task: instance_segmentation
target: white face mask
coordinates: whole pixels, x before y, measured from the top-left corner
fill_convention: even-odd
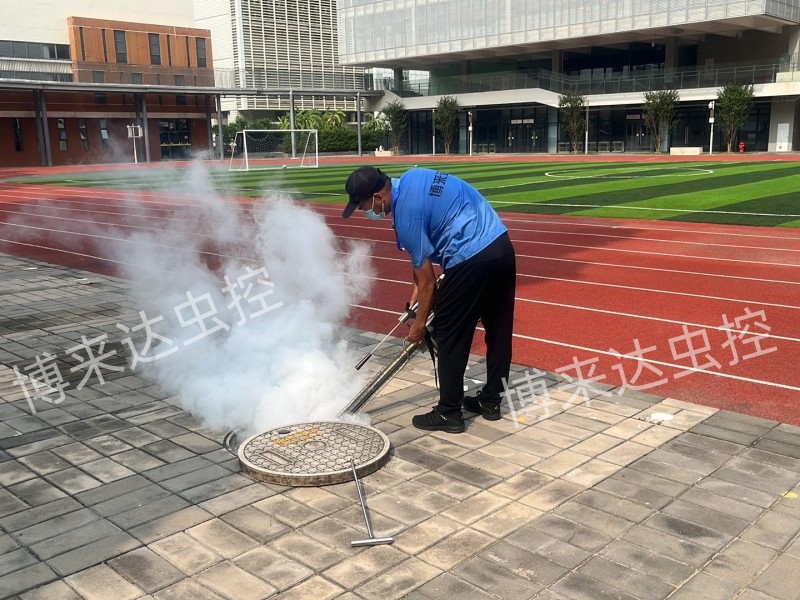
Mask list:
[[[385,214],[385,210],[382,210],[381,213],[375,213],[374,210],[375,196],[373,196],[373,204],[371,208],[363,212],[366,217],[372,220],[378,220],[382,219],[386,216]]]

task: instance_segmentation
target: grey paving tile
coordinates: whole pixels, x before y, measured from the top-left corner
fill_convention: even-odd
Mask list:
[[[594,552],[606,545],[615,537],[586,526],[552,514],[546,514],[531,523],[531,527],[551,536],[560,539],[587,551]]]
[[[570,501],[553,510],[551,514],[564,518],[576,523],[584,525],[593,529],[612,538],[617,537],[634,526],[634,522],[629,520],[575,501]]]
[[[102,538],[86,546],[64,553],[45,562],[60,575],[64,576],[81,571],[87,568],[101,563],[109,559],[131,550],[141,545],[139,541],[124,532],[120,532],[113,535]]]
[[[187,501],[173,494],[169,494],[158,498],[146,504],[133,506],[132,508],[126,511],[107,516],[109,520],[119,527],[128,530],[143,524],[149,523],[158,519],[172,515],[190,506]],[[153,494],[159,494],[154,489]]]
[[[79,493],[102,485],[101,481],[89,475],[78,468],[72,467],[44,476],[49,482],[71,495]]]
[[[0,577],[0,599],[13,598],[18,594],[39,587],[58,578],[50,567],[43,563],[36,563],[36,564],[14,571],[6,575]]]
[[[12,486],[8,489],[29,506],[39,506],[67,496],[64,492],[41,479],[33,479]]]
[[[10,573],[35,564],[39,562],[30,552],[23,548],[18,548],[0,555],[0,578]]]
[[[710,491],[696,487],[686,491],[680,498],[683,501],[715,511],[750,523],[754,522],[763,511],[761,507],[738,501],[734,499],[716,494]]]
[[[750,521],[736,518],[730,515],[696,505],[679,499],[660,510],[663,514],[678,518],[725,534],[733,537],[737,536],[750,526]]]
[[[733,536],[710,528],[706,526],[698,525],[689,521],[663,513],[656,513],[643,523],[648,527],[678,536],[682,539],[686,540],[718,550],[731,541]]]
[[[21,600],[81,600],[77,593],[64,582],[60,580],[42,586],[24,593],[20,597]]]
[[[227,598],[234,598],[238,600],[261,600],[274,594],[274,588],[246,571],[229,562],[224,562],[207,569],[197,576],[198,581],[215,592]]]
[[[107,536],[115,535],[121,530],[106,520],[97,520],[86,526],[82,526],[47,538],[37,543],[30,544],[29,549],[41,560],[47,560],[59,555],[93,543]]]
[[[203,522],[211,518],[211,515],[197,506],[190,506],[188,507],[148,522],[130,529],[129,533],[137,538],[146,544],[148,544]]]
[[[37,521],[33,525],[20,529],[14,533],[15,538],[22,543],[29,545],[34,544],[80,527],[82,527],[99,520],[99,516],[88,508],[81,508],[80,509],[63,514],[47,520]],[[43,508],[56,504],[59,500],[48,505],[44,505]]]
[[[571,569],[586,561],[593,554],[587,551],[560,539],[548,535],[528,525],[505,537],[504,541],[513,544],[529,551],[536,555],[556,564]]]
[[[184,447],[178,445],[169,440],[161,440],[140,447],[142,450],[167,463],[173,463],[194,457],[197,453],[188,450]]]
[[[514,574],[502,566],[478,557],[466,561],[450,573],[458,578],[494,595],[504,598],[516,598],[521,599],[532,598],[542,587],[522,577]]]
[[[701,545],[690,540],[642,525],[639,525],[624,535],[620,540],[645,549],[652,552],[698,568],[716,553],[716,549]]]
[[[746,586],[755,579],[758,574],[779,555],[776,551],[745,540],[737,539],[725,548],[704,567],[704,572],[723,580],[731,581],[742,587]]]
[[[582,574],[573,572],[569,574],[555,585],[552,589],[556,592],[561,593],[574,600],[636,600],[637,596],[632,596],[595,579]]]
[[[800,530],[800,518],[785,515],[773,512],[769,512],[765,514],[746,531],[741,535],[742,539],[754,542],[779,551],[784,549],[790,541],[792,541]]]
[[[30,506],[6,490],[0,488],[0,527],[4,517],[23,511],[29,508]]]
[[[721,600],[728,600],[737,596],[740,589],[738,585],[729,581],[723,580],[703,572],[697,574],[680,588],[671,598],[678,600],[691,600],[713,598]]]
[[[645,598],[655,600],[668,597],[676,588],[662,579],[620,564],[596,555],[579,568],[575,572],[608,585],[611,589],[616,588],[634,597]]]
[[[176,568],[166,560],[148,548],[139,548],[111,560],[107,564],[137,587],[147,593],[152,593],[179,581],[184,578],[184,573]]]
[[[113,598],[117,600],[133,600],[142,596],[142,590],[129,582],[105,565],[99,565],[83,572],[70,576],[67,580],[69,584],[79,592],[82,597],[88,600],[99,600],[103,598]]]
[[[477,556],[487,561],[503,567],[515,574],[542,586],[548,586],[565,575],[570,570],[555,562],[551,561],[536,553],[522,548],[517,545],[511,544],[501,540]]]
[[[186,579],[157,593],[153,596],[158,600],[223,600],[223,596],[218,595],[195,581]]]
[[[676,587],[691,577],[695,571],[694,567],[641,547],[626,542],[622,540],[616,540],[600,551],[600,555],[618,564],[648,575],[653,576]]]
[[[419,588],[418,593],[425,598],[462,598],[470,600],[490,600],[497,597],[488,593],[474,585],[464,580],[447,573],[443,573]]]
[[[705,422],[695,426],[689,432],[702,436],[745,446],[752,446],[761,436],[761,434],[746,433],[708,424]]]
[[[656,507],[652,508],[593,488],[582,493],[575,497],[574,502],[588,506],[635,523],[639,523],[645,519],[653,513]]]

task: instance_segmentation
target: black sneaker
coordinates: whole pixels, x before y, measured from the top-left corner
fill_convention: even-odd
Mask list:
[[[459,433],[464,432],[465,426],[463,416],[459,413],[444,415],[439,411],[438,407],[434,407],[432,411],[426,414],[421,415],[417,415],[412,418],[412,425],[418,429],[432,431],[441,431],[449,433]]]
[[[495,401],[484,399],[479,394],[476,396],[470,396],[464,397],[463,406],[469,412],[481,414],[487,420],[496,421],[501,419],[500,406],[500,399]]]

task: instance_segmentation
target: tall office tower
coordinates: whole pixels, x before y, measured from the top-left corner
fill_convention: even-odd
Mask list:
[[[363,68],[341,66],[338,61],[336,0],[194,0],[196,25],[211,30],[215,73],[221,85],[228,87],[255,87],[271,89],[331,89],[356,90],[364,88]],[[264,116],[289,109],[289,98],[276,95],[223,99],[223,109],[251,117]],[[352,111],[356,110],[355,99],[303,96],[295,99],[295,109],[341,109]]]

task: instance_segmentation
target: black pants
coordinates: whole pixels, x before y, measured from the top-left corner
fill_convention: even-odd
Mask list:
[[[438,371],[440,390],[439,410],[444,414],[460,411],[463,401],[464,376],[477,323],[480,318],[485,330],[485,341],[487,349],[487,381],[482,392],[482,398],[499,399],[504,389],[502,380],[508,377],[512,354],[512,342],[516,272],[515,253],[508,234],[504,233],[477,255],[447,270],[437,290],[434,307],[433,334],[438,346]]]

